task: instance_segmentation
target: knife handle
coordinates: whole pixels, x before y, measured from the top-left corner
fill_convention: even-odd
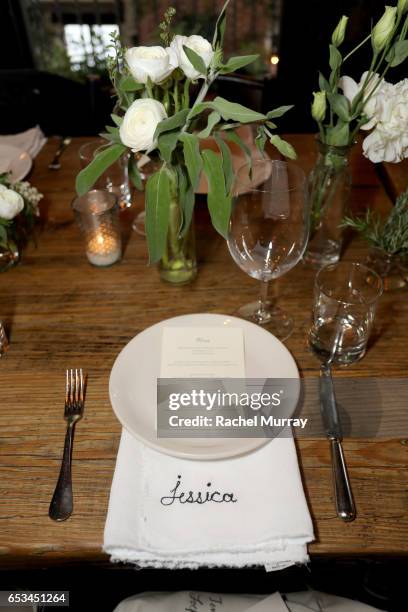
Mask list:
[[[355,505],[350,485],[342,447],[340,440],[334,437],[330,439],[331,445],[331,452],[333,471],[333,477],[337,516],[344,521],[350,522],[354,520],[356,516]]]

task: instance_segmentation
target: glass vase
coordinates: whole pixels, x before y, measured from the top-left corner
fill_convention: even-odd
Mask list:
[[[168,231],[166,245],[164,253],[159,263],[159,270],[161,279],[175,285],[182,285],[193,281],[197,274],[197,266],[195,248],[194,220],[193,218],[188,229],[182,237],[180,234],[180,229],[182,221],[182,212],[178,198],[174,197],[171,202],[170,207],[170,213]]]
[[[396,254],[390,254],[379,248],[372,247],[367,258],[367,265],[377,272],[378,275],[382,278],[385,291],[389,291],[408,287],[408,256],[404,256]]]
[[[340,147],[325,144],[318,140],[319,155],[316,164],[309,177],[309,198],[311,219],[309,243],[304,258],[306,262],[316,267],[320,267],[338,262],[340,258],[342,245],[342,233],[341,223],[347,207],[351,188],[351,174],[349,166],[349,154],[352,145]]]
[[[14,241],[8,241],[7,245],[3,246],[0,246],[0,272],[5,271],[14,266],[18,263],[20,259],[20,255],[18,247]]]

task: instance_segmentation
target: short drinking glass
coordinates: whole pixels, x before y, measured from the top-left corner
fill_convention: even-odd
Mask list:
[[[268,299],[268,282],[280,277],[293,268],[302,258],[307,243],[309,223],[309,214],[307,209],[306,180],[302,168],[291,162],[267,159],[254,161],[251,169],[247,164],[238,170],[234,186],[233,206],[227,243],[232,257],[237,265],[250,276],[261,281],[261,291],[259,300],[243,306],[237,311],[238,315],[263,326],[280,339],[288,338],[293,328],[293,322],[289,316],[277,308],[273,300]]]
[[[342,262],[326,266],[319,271],[316,277],[313,316],[313,325],[310,331],[309,340],[312,349],[322,360],[341,365],[348,365],[360,359],[364,356],[374,319],[377,302],[382,293],[382,282],[380,277],[373,271],[362,264],[350,262]]]

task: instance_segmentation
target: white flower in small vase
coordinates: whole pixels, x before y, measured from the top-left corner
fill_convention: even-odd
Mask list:
[[[202,37],[197,35],[187,36],[176,35],[171,42],[170,48],[176,55],[179,66],[184,73],[186,77],[192,80],[196,80],[200,78],[205,78],[206,74],[199,72],[192,64],[188,58],[183,48],[183,47],[187,47],[193,50],[203,61],[207,69],[210,65],[214,55],[214,51],[209,41]]]
[[[344,95],[349,101],[351,105],[355,98],[363,89],[365,86],[365,92],[364,97],[367,101],[364,107],[364,112],[369,120],[361,126],[361,129],[366,130],[372,129],[377,122],[376,111],[377,97],[379,89],[382,85],[379,85],[380,77],[378,74],[372,74],[368,80],[369,73],[367,71],[362,74],[359,84],[355,80],[348,76],[343,76],[339,81],[339,86],[343,91]]]
[[[364,155],[374,163],[383,162],[388,162],[397,163],[408,157],[408,79],[405,79],[395,85],[388,83],[383,83],[376,95],[376,120],[375,129],[367,136],[363,142],[363,147]]]
[[[0,184],[0,218],[1,218],[7,221],[14,219],[24,208],[24,199],[19,193]]]
[[[157,144],[154,140],[154,134],[159,123],[163,120],[167,118],[167,113],[162,103],[156,100],[149,98],[141,98],[136,100],[130,105],[125,114],[119,130],[120,138],[123,144],[130,148],[134,152],[145,151],[150,152]]]
[[[171,48],[166,49],[160,46],[141,46],[131,48],[126,51],[125,58],[129,70],[136,81],[140,83],[146,84],[149,78],[153,83],[157,84],[161,83],[169,77],[173,71],[178,65],[177,56]]]

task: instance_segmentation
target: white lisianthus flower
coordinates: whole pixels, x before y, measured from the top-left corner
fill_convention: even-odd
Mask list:
[[[160,46],[141,46],[128,49],[125,54],[125,60],[132,75],[138,83],[147,84],[148,77],[154,83],[161,83],[169,76],[177,66],[177,58],[174,52],[170,48],[166,49]]]
[[[130,105],[125,114],[119,129],[120,138],[123,144],[130,148],[133,152],[145,151],[149,151],[155,148],[154,135],[157,125],[163,120],[167,118],[167,113],[162,103],[150,98],[142,98],[136,100]]]
[[[388,83],[383,83],[376,95],[376,116],[377,120],[375,128],[365,139],[363,143],[363,147],[364,155],[374,163],[383,162],[383,161],[397,163],[408,157],[408,79],[405,79],[395,85]]]
[[[7,220],[12,220],[23,210],[24,206],[24,201],[22,196],[14,190],[6,188],[4,185],[0,185],[0,218]]]
[[[377,93],[381,85],[378,85],[380,76],[376,73],[371,76],[368,86],[366,87],[364,96],[366,100],[369,96],[370,98],[364,107],[364,113],[369,118],[368,122],[361,126],[361,129],[366,130],[372,129],[376,122],[376,99]],[[361,77],[359,84],[355,80],[348,76],[344,76],[340,79],[339,84],[340,88],[342,89],[345,96],[352,105],[354,99],[360,92],[363,88],[368,74],[368,72],[364,72]],[[378,89],[371,95],[375,87]]]
[[[201,78],[205,78],[206,74],[201,73],[193,67],[183,48],[185,46],[193,50],[198,55],[201,57],[206,67],[209,67],[214,56],[214,52],[209,41],[202,37],[197,35],[187,36],[176,35],[171,42],[170,49],[172,49],[177,56],[178,64],[188,79],[195,80]]]

